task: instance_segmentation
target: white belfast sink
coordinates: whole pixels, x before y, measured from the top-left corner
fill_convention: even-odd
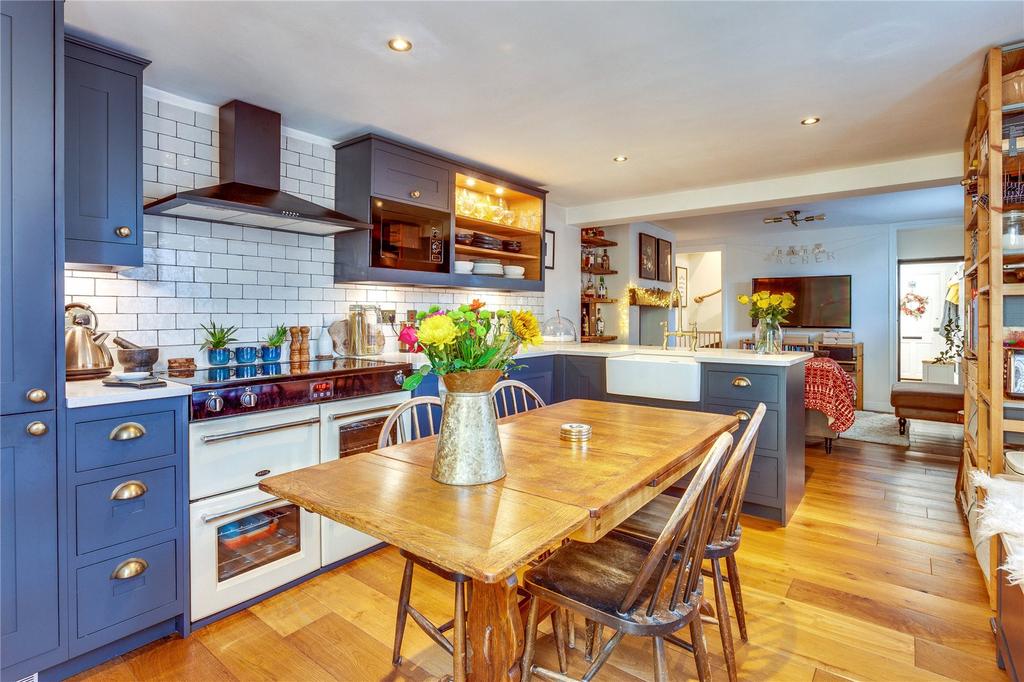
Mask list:
[[[693,357],[681,356],[668,356],[648,354],[634,354],[620,357],[611,357],[606,360],[606,389],[607,393],[685,402],[698,402],[700,398],[700,365]]]

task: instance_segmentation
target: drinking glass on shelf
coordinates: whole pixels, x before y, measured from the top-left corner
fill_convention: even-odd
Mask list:
[[[503,213],[501,221],[504,225],[511,226],[516,222],[516,210],[506,208]]]

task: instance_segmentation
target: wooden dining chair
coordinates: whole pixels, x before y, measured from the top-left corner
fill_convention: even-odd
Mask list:
[[[733,682],[737,679],[735,656],[728,602],[725,592],[724,583],[729,585],[741,638],[744,642],[748,640],[738,569],[735,556],[740,544],[741,534],[740,516],[759,430],[766,411],[765,405],[761,402],[749,418],[744,432],[730,454],[719,482],[714,505],[714,523],[704,556],[711,564],[710,575],[713,579],[716,605],[716,618],[720,633],[729,679]],[[617,527],[613,533],[624,534],[651,545],[658,539],[660,532],[678,500],[673,496],[661,494]],[[729,572],[724,576],[721,564],[723,559]]]
[[[611,533],[595,543],[570,542],[524,574],[524,587],[532,596],[527,625],[525,648],[521,666],[521,680],[527,682],[535,672],[545,679],[565,680],[573,679],[533,664],[540,600],[581,613],[589,620],[615,630],[582,679],[589,680],[594,677],[626,634],[652,638],[655,678],[660,682],[668,680],[664,641],[685,626],[689,626],[699,679],[703,682],[710,681],[710,668],[700,615],[703,592],[701,566],[713,525],[714,500],[728,451],[733,442],[731,434],[722,434],[704,459],[682,497],[678,501],[653,546],[629,535]]]
[[[499,418],[546,406],[544,400],[529,385],[517,380],[507,379],[497,383],[491,390],[491,394],[496,413]]]
[[[406,561],[400,590],[393,653],[393,664],[397,666],[402,662],[401,649],[408,616],[433,640],[453,657],[453,677],[456,682],[463,682],[466,678],[466,636],[467,584],[470,580],[467,576],[450,571],[428,560],[403,550],[398,551]],[[443,402],[437,397],[426,396],[407,400],[394,409],[383,425],[378,440],[378,449],[437,434]],[[455,584],[455,606],[453,618],[440,626],[432,622],[410,604],[414,569],[417,565]],[[555,633],[561,667],[565,670],[564,623],[561,613],[552,613],[552,625]],[[444,633],[453,629],[451,641]]]

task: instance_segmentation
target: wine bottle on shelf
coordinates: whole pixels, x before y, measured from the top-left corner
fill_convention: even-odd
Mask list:
[[[589,317],[588,312],[585,307],[582,314],[581,326],[582,336],[590,336],[589,327]]]
[[[593,279],[592,274],[589,278],[584,290],[584,296],[588,298],[593,298],[595,295],[595,288]]]
[[[602,299],[607,298],[607,289],[603,275],[599,279],[597,290],[597,296]]]
[[[610,270],[610,258],[607,249],[604,249],[601,258],[601,269],[606,270]]]
[[[604,321],[602,317],[600,309],[596,310],[596,318],[595,323],[597,336],[604,336]]]

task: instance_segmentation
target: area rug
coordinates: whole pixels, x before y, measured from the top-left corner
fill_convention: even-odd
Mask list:
[[[841,434],[841,439],[851,440],[908,447],[910,443],[909,433],[910,421],[907,427],[908,434],[904,435],[899,434],[898,420],[893,414],[862,411],[857,410],[855,422],[852,427]]]

